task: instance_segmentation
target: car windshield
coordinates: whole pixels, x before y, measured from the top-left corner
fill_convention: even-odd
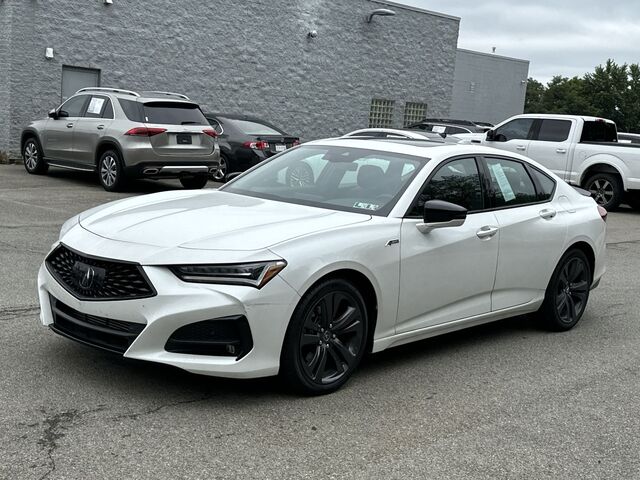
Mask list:
[[[352,212],[384,216],[389,213],[411,181],[428,160],[427,158],[366,149],[334,146],[304,145],[277,156],[225,186],[220,190],[244,195],[292,203]]]

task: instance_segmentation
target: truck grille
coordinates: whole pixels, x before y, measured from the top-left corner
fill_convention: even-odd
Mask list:
[[[47,258],[45,262],[47,269],[60,284],[75,297],[82,300],[120,300],[145,298],[155,296],[156,292],[146,276],[140,265],[137,264],[91,257],[76,252],[61,243]]]

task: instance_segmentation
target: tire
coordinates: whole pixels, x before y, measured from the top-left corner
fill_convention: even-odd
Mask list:
[[[587,257],[582,251],[575,249],[569,251],[562,257],[553,273],[545,294],[545,299],[537,314],[539,318],[550,331],[567,331],[574,327],[582,316],[586,308],[590,292],[591,276],[591,269]]]
[[[229,159],[222,153],[220,156],[218,169],[212,174],[212,180],[216,182],[225,183],[228,172],[229,164]]]
[[[287,168],[286,177],[286,184],[291,187],[300,187],[306,185],[313,185],[315,181],[312,168],[306,163],[300,161]]]
[[[180,178],[180,182],[185,189],[201,189],[205,187],[208,181],[208,175],[198,175],[193,177],[186,177]]]
[[[30,137],[25,141],[22,152],[24,164],[26,171],[31,174],[45,174],[48,170],[48,165],[43,157],[42,150],[38,141],[34,137]]]
[[[320,395],[334,392],[347,382],[364,356],[367,344],[368,324],[367,311],[363,298],[357,289],[349,282],[339,279],[331,279],[322,282],[305,294],[296,308],[286,333],[281,356],[280,377],[287,387],[306,395]]]
[[[619,177],[613,174],[607,173],[596,173],[588,178],[584,183],[583,187],[590,192],[597,203],[609,211],[611,211],[618,207],[623,200],[624,196],[624,190],[623,185]]]
[[[98,176],[100,183],[106,191],[114,192],[122,190],[125,184],[125,181],[121,158],[118,152],[114,150],[106,150],[101,156],[98,162]]]

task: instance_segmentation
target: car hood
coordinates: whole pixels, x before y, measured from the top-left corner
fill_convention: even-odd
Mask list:
[[[164,192],[116,201],[88,211],[80,216],[80,225],[85,229],[104,238],[125,242],[165,248],[178,247],[190,249],[238,251],[260,250],[293,238],[316,232],[370,220],[369,215],[337,211],[273,201],[219,191],[205,190],[201,191],[186,191]]]

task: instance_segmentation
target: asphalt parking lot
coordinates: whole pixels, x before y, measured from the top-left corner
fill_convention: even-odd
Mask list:
[[[255,479],[351,478],[358,479],[490,479],[625,479],[640,478],[640,278],[640,213],[624,208],[608,216],[608,271],[600,287],[592,293],[588,310],[577,328],[565,334],[552,334],[540,329],[528,316],[511,319],[393,349],[371,357],[345,388],[334,394],[317,398],[298,398],[281,391],[274,380],[236,381],[196,376],[167,367],[129,361],[64,340],[39,324],[35,274],[65,219],[83,210],[119,197],[179,187],[178,182],[138,182],[125,194],[106,193],[91,176],[52,170],[50,176],[28,176],[20,165],[0,165],[0,369],[0,479],[166,478]]]

